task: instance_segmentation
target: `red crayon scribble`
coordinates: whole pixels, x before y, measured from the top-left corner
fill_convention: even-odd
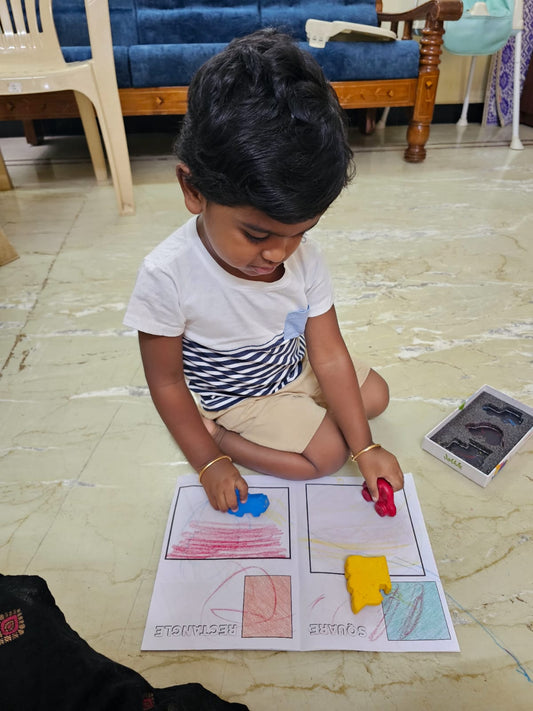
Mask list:
[[[325,599],[325,594],[321,594],[320,596],[313,601],[310,605],[310,609],[313,610],[315,607],[317,605]]]
[[[246,566],[237,570],[230,575],[211,592],[202,607],[202,615],[213,599],[214,599],[218,592],[237,576],[245,576],[246,573],[253,571],[257,574],[268,575],[268,573],[266,569],[256,566]],[[233,608],[210,607],[209,609],[212,614],[226,621],[234,621],[233,617],[228,616],[228,613],[237,613],[239,616],[243,613],[241,609]]]
[[[405,602],[402,598],[400,590],[398,586],[393,586],[391,593],[388,596],[388,619],[392,619],[398,609],[402,608],[405,604]],[[381,612],[379,616],[378,622],[374,630],[369,633],[369,638],[372,642],[377,640],[386,633],[386,620],[383,606],[381,606]]]
[[[243,615],[242,622],[242,638],[262,638],[266,637],[285,638],[292,638],[292,617],[291,576],[272,576],[249,576],[245,578]]]
[[[408,639],[416,628],[422,616],[424,600],[423,589],[421,588],[419,594],[411,601],[410,610],[410,614],[406,618],[402,626],[399,636],[401,640]]]
[[[378,622],[374,630],[370,632],[369,637],[369,641],[376,641],[382,636],[386,633],[386,623],[384,614],[382,608],[381,609]]]
[[[168,559],[186,559],[190,560],[207,559],[248,558],[288,558],[288,552],[281,542],[283,533],[275,524],[237,525],[233,522],[225,523],[213,523],[192,521],[182,535],[178,543],[172,546],[166,557]]]
[[[395,587],[388,597],[387,604],[387,619],[391,620],[396,616],[398,609],[405,618],[397,637],[398,641],[407,640],[417,627],[423,614],[424,600],[423,588],[419,588],[419,593],[412,599],[407,599],[403,598],[399,587]],[[386,632],[386,618],[383,611],[380,619],[374,630],[370,633],[369,639],[374,642]],[[407,606],[409,615],[404,611]]]

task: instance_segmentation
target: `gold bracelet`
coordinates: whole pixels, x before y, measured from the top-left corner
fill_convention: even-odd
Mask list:
[[[351,454],[351,461],[356,462],[359,457],[363,454],[373,449],[377,448],[381,448],[381,444],[379,444],[374,443],[364,448],[357,453],[355,454]]]
[[[208,468],[217,462],[226,459],[232,462],[232,458],[228,455],[222,455],[207,463],[198,473],[200,483],[203,475]]]

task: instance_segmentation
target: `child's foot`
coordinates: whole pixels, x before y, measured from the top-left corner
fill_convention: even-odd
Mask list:
[[[220,446],[223,438],[227,431],[225,428],[218,424],[213,420],[203,417],[202,418],[203,424],[216,443]]]

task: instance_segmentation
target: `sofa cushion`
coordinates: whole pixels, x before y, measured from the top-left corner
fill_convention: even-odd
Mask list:
[[[189,84],[194,72],[208,59],[223,49],[227,43],[207,43],[203,44],[176,44],[138,45],[131,47],[129,52],[132,87],[136,88],[170,86],[184,86]]]
[[[312,48],[306,43],[300,43],[301,47],[311,53],[321,66],[327,79],[331,81],[354,81],[417,78],[419,66],[419,44],[413,40],[399,40],[391,42],[328,42],[324,49]]]
[[[416,78],[418,73],[419,50],[417,41],[398,41],[389,43],[359,43],[329,42],[324,49],[311,48],[307,43],[299,43],[302,49],[310,52],[321,65],[327,78],[332,81],[372,80],[407,78]],[[188,85],[195,71],[208,59],[226,47],[225,43],[206,43],[202,44],[138,45],[130,49],[130,61],[132,84],[133,88]]]
[[[52,6],[55,23],[59,41],[62,47],[77,47],[90,46],[89,37],[86,20],[84,0],[53,0]],[[139,43],[135,11],[135,0],[109,0],[109,7],[113,44],[117,46],[129,46]]]
[[[339,20],[356,23],[377,26],[377,14],[374,2],[366,0],[324,0],[320,3],[316,0],[290,0],[284,3],[277,0],[260,0],[261,23],[263,27],[272,26],[282,29],[300,40],[306,40],[305,25],[308,18],[331,21]]]
[[[222,3],[209,0],[196,0],[192,3],[185,0],[136,0],[139,44],[156,44],[228,42],[233,38],[251,33],[260,28],[260,18],[257,0],[253,1],[226,0]]]

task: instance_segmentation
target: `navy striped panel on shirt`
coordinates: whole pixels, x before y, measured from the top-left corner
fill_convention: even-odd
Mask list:
[[[289,340],[284,340],[283,336],[277,337],[267,344],[256,347],[250,347],[222,352],[213,350],[184,337],[183,342],[183,359],[184,373],[190,389],[200,395],[201,405],[206,410],[214,411],[228,408],[247,398],[268,395],[276,392],[297,378],[302,371],[302,361],[305,354],[305,339],[302,335]]]

